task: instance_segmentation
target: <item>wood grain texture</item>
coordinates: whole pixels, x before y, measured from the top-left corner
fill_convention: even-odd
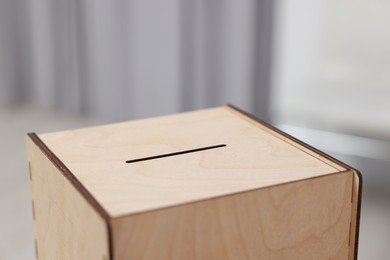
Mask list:
[[[353,171],[344,172],[242,193],[139,214],[112,219],[113,237],[113,251],[115,260],[134,259],[148,260],[153,259],[191,260],[220,259],[232,260],[259,259],[348,259],[350,244],[351,201],[353,181]]]
[[[27,151],[30,168],[30,176],[35,236],[37,259],[42,260],[64,259],[65,260],[74,259],[109,260],[109,246],[108,242],[109,236],[107,223],[91,205],[71,183],[64,176],[28,136],[27,138]]]
[[[44,142],[61,160],[70,170],[78,181],[84,186],[107,212],[112,217],[123,216],[227,195],[235,193],[329,174],[343,170],[341,166],[325,160],[320,160],[318,156],[286,141],[228,108],[226,107],[179,114],[157,118],[62,132],[38,135]],[[125,161],[211,146],[226,143],[226,147],[177,156],[126,164]]]

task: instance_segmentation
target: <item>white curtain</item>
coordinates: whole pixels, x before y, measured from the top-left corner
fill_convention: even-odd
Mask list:
[[[273,0],[84,0],[0,0],[0,105],[27,103],[79,113],[87,113],[116,120],[149,116],[218,105],[229,102],[255,113],[267,120],[273,9]]]

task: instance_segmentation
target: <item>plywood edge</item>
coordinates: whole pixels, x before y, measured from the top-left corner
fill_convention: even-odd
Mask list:
[[[81,183],[71,172],[64,164],[46,145],[35,133],[28,133],[27,135],[34,144],[40,148],[40,149],[45,155],[59,170],[63,174],[65,178],[69,180],[70,182],[80,193],[93,207],[103,218],[107,220],[109,218],[109,214],[105,210]]]
[[[354,169],[351,169],[353,176],[353,186],[351,202],[352,204],[351,218],[350,241],[350,245],[349,260],[357,260],[358,254],[358,244],[359,238],[360,220],[361,204],[362,194],[362,174],[358,171]]]
[[[299,140],[294,137],[267,123],[244,111],[230,104],[226,104],[225,107],[227,110],[240,117],[243,119],[253,123],[259,127],[263,130],[275,136],[306,153],[323,162],[340,171],[344,171],[351,168],[347,165],[325,153],[309,145],[304,142]]]
[[[31,142],[28,137],[27,134],[25,140],[26,149],[25,149],[27,157],[29,181],[29,192],[31,204],[31,208],[32,212],[34,237],[33,236],[34,242],[35,259],[39,259],[38,251],[37,242],[36,225],[35,209],[33,191],[33,184],[32,173],[31,158],[32,156],[30,150],[31,152],[30,146],[29,148]]]
[[[113,259],[112,255],[111,226],[110,218],[109,214],[105,210],[89,192],[71,172],[64,164],[46,145],[38,136],[36,133],[26,133],[27,156],[29,165],[29,174],[31,180],[31,156],[29,153],[28,145],[34,145],[41,151],[43,155],[47,157],[49,160],[70,183],[79,193],[86,201],[97,213],[106,223],[108,236],[109,249],[109,253],[110,259]]]

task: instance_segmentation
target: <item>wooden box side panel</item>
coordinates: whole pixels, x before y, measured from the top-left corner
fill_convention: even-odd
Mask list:
[[[29,163],[32,200],[36,249],[36,258],[40,260],[67,259],[84,259],[109,260],[109,243],[107,223],[81,195],[34,143],[30,138],[27,138],[27,150]]]
[[[345,172],[335,174],[237,194],[139,214],[131,216],[112,219],[113,245],[113,256],[114,260],[135,259],[187,259],[192,260],[217,259],[349,259],[350,247],[354,247],[354,241],[350,241],[351,201],[353,176],[352,172]]]

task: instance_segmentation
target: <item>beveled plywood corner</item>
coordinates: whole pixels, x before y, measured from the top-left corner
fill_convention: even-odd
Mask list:
[[[35,225],[38,252],[49,250],[39,242],[47,235],[54,238],[59,235],[62,239],[53,239],[52,250],[38,259],[51,259],[56,253],[59,260],[63,255],[85,259],[206,259],[276,259],[292,257],[296,259],[325,259],[356,259],[361,192],[361,177],[355,170],[344,164],[232,106],[228,106],[103,126],[46,134],[29,134],[27,139],[28,155],[32,171],[32,195],[37,219]],[[80,249],[75,241],[83,241],[89,236],[94,237]],[[90,252],[92,244],[99,244],[101,249]],[[50,225],[43,221],[47,216],[53,219]],[[62,229],[56,226],[63,222]]]

